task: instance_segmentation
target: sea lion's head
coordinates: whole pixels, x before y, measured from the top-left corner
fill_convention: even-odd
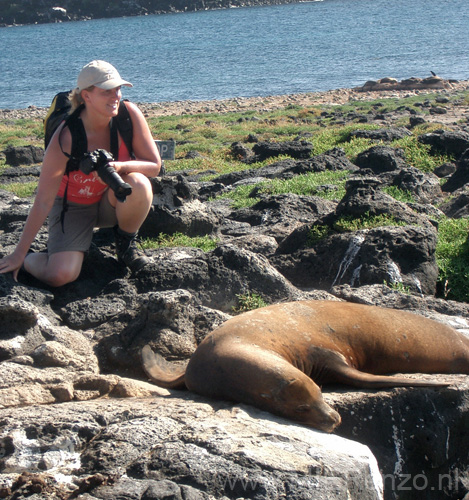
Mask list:
[[[295,415],[291,417],[307,425],[326,432],[332,432],[341,422],[340,414],[323,401],[318,402],[317,400],[309,404],[300,404],[294,409]]]
[[[288,418],[314,428],[327,432],[332,432],[341,422],[341,418],[338,412],[328,405],[324,400],[320,389],[312,380],[305,376],[300,379],[296,378],[292,380],[281,389],[276,398],[276,413],[280,413],[284,416]]]

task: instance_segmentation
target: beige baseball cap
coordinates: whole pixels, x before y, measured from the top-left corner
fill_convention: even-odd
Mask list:
[[[132,87],[133,85],[129,82],[122,79],[116,69],[110,64],[101,60],[94,60],[83,67],[78,76],[77,81],[77,88],[80,93],[84,89],[94,86],[107,90],[122,86]]]

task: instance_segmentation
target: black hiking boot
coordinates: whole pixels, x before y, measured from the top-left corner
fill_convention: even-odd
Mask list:
[[[137,272],[150,262],[149,258],[141,251],[137,248],[136,239],[137,233],[131,234],[123,232],[117,225],[114,229],[116,245],[116,250],[118,261],[124,264],[133,272]]]

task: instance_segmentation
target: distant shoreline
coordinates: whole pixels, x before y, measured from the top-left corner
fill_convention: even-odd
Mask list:
[[[469,90],[469,80],[453,83],[451,88],[438,90],[432,89],[408,90],[395,90],[364,92],[349,88],[337,89],[325,91],[270,96],[250,97],[235,97],[231,98],[200,101],[191,100],[150,103],[136,102],[147,117],[162,116],[179,116],[203,113],[222,113],[252,111],[262,112],[271,111],[289,106],[341,105],[351,101],[396,98],[402,98],[407,96],[439,93],[445,95],[449,95],[467,90]],[[44,118],[47,111],[46,107],[31,106],[23,109],[0,109],[0,120],[8,119],[33,118]]]
[[[87,4],[86,10],[83,9],[82,0],[69,0],[65,3],[67,8],[57,7],[55,0],[44,0],[34,8],[24,0],[19,0],[0,13],[0,28],[37,24],[59,23],[100,19],[143,16],[148,15],[159,15],[201,11],[264,6],[298,3],[302,3],[302,0],[149,0],[144,7],[137,2],[118,2],[112,3],[99,1]],[[320,0],[308,0],[312,1],[322,1]]]

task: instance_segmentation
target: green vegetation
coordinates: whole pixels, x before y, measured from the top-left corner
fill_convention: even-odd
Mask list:
[[[43,146],[43,136],[44,138],[42,120],[38,119],[17,119],[0,122],[0,149],[2,150],[9,146],[19,146],[30,145]]]
[[[308,237],[308,244],[312,246],[317,242],[331,234],[333,232],[352,232],[360,230],[388,226],[404,226],[408,224],[404,222],[396,220],[392,215],[386,214],[373,215],[367,212],[360,217],[346,216],[337,219],[332,227],[321,225],[316,225],[311,228]]]
[[[13,193],[17,196],[21,198],[27,198],[33,196],[37,187],[38,182],[34,181],[32,182],[22,183],[16,182],[18,183],[0,184],[0,188]]]
[[[417,140],[417,136],[414,132],[414,135],[395,141],[394,145],[403,149],[408,163],[413,166],[425,172],[432,172],[437,167],[446,162],[454,161],[454,159],[451,155],[437,154],[430,154],[431,147],[428,145],[419,143]]]
[[[398,201],[405,203],[415,203],[415,200],[416,201],[411,192],[402,190],[399,188],[395,186],[386,186],[381,190],[391,196]]]
[[[231,199],[231,207],[234,209],[239,209],[253,206],[261,199],[255,196],[251,196],[254,190],[253,186],[246,185],[248,186],[240,186],[232,191],[228,193],[219,196],[218,198],[223,199]],[[262,182],[259,186],[261,190],[264,183],[263,183]]]
[[[446,298],[461,301],[469,302],[469,219],[453,219],[443,218],[439,223],[438,233],[437,256],[437,261],[439,269],[438,286],[440,295]]]
[[[238,300],[238,304],[232,308],[232,309],[235,314],[239,314],[251,310],[266,306],[268,305],[261,296],[255,293],[248,292],[247,294],[237,294],[236,296]]]
[[[350,173],[347,171],[326,171],[328,172],[307,173],[309,174],[299,175],[287,180],[277,179],[260,183],[254,188],[252,186],[241,186],[230,192],[219,197],[233,200],[232,207],[236,209],[252,206],[260,200],[259,196],[264,194],[269,195],[273,195],[289,193],[306,196],[318,196],[326,199],[339,200],[345,195],[345,182]],[[251,196],[254,191],[257,196]]]
[[[352,163],[358,154],[380,142],[351,137],[351,132],[358,129],[376,129],[382,126],[375,123],[366,123],[362,118],[372,113],[386,114],[402,108],[414,109],[420,114],[428,113],[428,106],[422,105],[426,101],[434,101],[436,94],[422,94],[401,99],[385,99],[373,101],[353,101],[341,106],[319,105],[305,107],[291,106],[275,111],[253,111],[222,113],[204,113],[192,115],[155,117],[149,118],[150,127],[154,136],[160,139],[174,139],[177,144],[175,162],[166,162],[167,171],[187,171],[204,174],[207,180],[222,174],[250,168],[257,169],[286,157],[281,157],[247,165],[231,153],[231,144],[240,141],[252,148],[254,141],[290,141],[300,138],[312,142],[314,156],[336,147],[342,148]],[[467,239],[469,221],[464,219],[440,221],[437,257],[440,269],[439,295],[458,300],[469,301],[469,244]],[[299,195],[316,196],[338,201],[343,197],[348,172],[329,172],[297,175],[290,180],[272,180],[253,185],[240,187],[225,196],[231,200],[233,208],[253,206],[263,194],[295,193]],[[412,135],[385,145],[403,149],[409,164],[428,173],[437,166],[454,159],[447,155],[433,155],[427,145],[420,144],[417,139],[419,135],[432,131],[442,126],[425,123],[412,129]],[[42,118],[32,119],[4,119],[0,124],[0,151],[9,146],[33,145],[42,146],[43,141]],[[310,243],[325,237],[331,231],[353,231],[359,229],[400,223],[392,218],[366,215],[358,219],[343,218],[332,228],[318,226],[313,228],[310,235]],[[160,237],[142,242],[146,248],[177,246],[194,246],[209,252],[218,243],[210,237],[190,238],[182,234],[160,235]],[[20,196],[32,196],[36,187],[35,182],[26,184],[2,184],[0,188],[9,190]],[[407,203],[415,201],[410,194],[393,187],[387,187],[383,190],[398,200]],[[249,294],[239,300],[246,305],[238,307],[252,308],[252,302],[261,301],[259,297]],[[452,101],[469,101],[469,91],[450,97]],[[185,158],[189,151],[196,151],[201,155],[193,160]],[[5,161],[0,158],[0,173],[5,167]],[[400,125],[404,126],[409,122],[406,116]]]
[[[401,282],[394,282],[390,283],[386,281],[385,280],[383,284],[394,290],[407,295],[410,295],[410,287],[406,286]]]
[[[214,249],[217,245],[217,240],[209,236],[191,237],[185,235],[181,233],[175,233],[171,235],[161,234],[156,238],[146,238],[142,240],[141,244],[144,249],[152,249],[166,247],[192,247],[199,248],[206,252]]]
[[[272,195],[276,194],[291,193],[299,195],[314,196],[319,196],[328,199],[340,200],[345,195],[345,183],[350,174],[350,171],[325,171],[327,172],[308,173],[303,175],[299,175],[287,180],[275,179],[264,186],[259,192]],[[327,190],[323,187],[334,185],[336,189]]]
[[[0,121],[0,151],[2,151],[9,146],[20,146],[33,145],[43,147],[43,129],[42,120],[38,119],[17,119],[15,120],[6,120]],[[5,165],[5,160],[0,157],[0,174]]]
[[[324,238],[326,238],[331,232],[332,231],[330,227],[325,225],[314,225],[309,232],[307,244],[310,246],[312,246],[316,243]]]
[[[409,224],[396,220],[392,215],[386,214],[373,215],[369,213],[367,213],[360,217],[345,216],[338,219],[334,225],[334,229],[340,232],[344,232],[346,231],[351,232],[363,229],[369,229],[386,226],[404,226]]]

